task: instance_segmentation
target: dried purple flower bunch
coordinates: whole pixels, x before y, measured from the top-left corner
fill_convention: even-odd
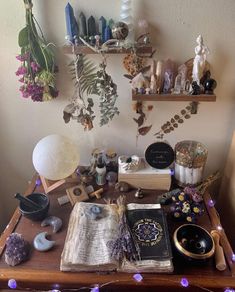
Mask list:
[[[11,266],[15,266],[19,264],[27,259],[29,255],[30,246],[28,242],[24,240],[21,234],[16,233],[12,233],[7,239],[6,241],[5,260],[6,263]]]
[[[138,245],[135,242],[130,230],[125,213],[126,208],[124,196],[120,196],[117,200],[117,203],[119,211],[118,210],[120,217],[118,234],[116,240],[112,240],[107,242],[107,246],[109,249],[111,253],[112,258],[116,260],[117,261],[122,262],[124,258],[128,259],[129,261],[140,260],[140,253]]]
[[[55,85],[55,74],[58,70],[54,60],[54,54],[51,49],[51,45],[46,42],[41,29],[32,12],[32,6],[33,8],[32,0],[23,0],[25,5],[26,15],[26,26],[19,32],[18,43],[22,53],[15,58],[22,63],[16,72],[16,75],[20,77],[19,81],[23,84],[20,88],[23,98],[30,98],[34,101],[40,102],[50,100],[58,96],[58,92]],[[40,32],[40,34],[38,33],[37,28]]]

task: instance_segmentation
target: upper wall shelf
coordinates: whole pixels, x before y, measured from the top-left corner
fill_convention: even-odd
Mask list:
[[[108,51],[104,53],[111,54],[123,54],[130,53],[131,51],[131,49],[127,49],[120,47],[121,48],[113,47],[109,47]],[[90,48],[86,46],[80,45],[82,46],[75,46],[74,48],[74,52],[78,54],[78,53],[89,54],[95,54],[97,53]],[[145,46],[137,48],[137,53],[140,54],[151,54],[153,50],[151,46]],[[72,54],[73,52],[73,46],[66,46],[66,44],[63,48],[63,52],[66,54]]]
[[[198,95],[192,95],[172,94],[136,94],[132,92],[132,100],[139,101],[185,101],[204,102],[215,102],[216,100],[216,95],[208,95],[204,94]]]

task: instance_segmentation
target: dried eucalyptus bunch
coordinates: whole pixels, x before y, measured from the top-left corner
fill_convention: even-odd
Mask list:
[[[96,87],[96,80],[97,76],[96,72],[96,68],[91,61],[86,58],[84,54],[79,54],[75,56],[75,59],[68,66],[72,67],[70,71],[73,77],[72,79],[75,80],[75,88],[72,99],[70,104],[65,107],[63,112],[63,116],[65,123],[69,123],[70,119],[74,119],[84,127],[84,130],[91,130],[93,127],[93,121],[95,117],[93,109],[94,103],[92,98],[88,97],[84,97],[85,93],[87,95],[94,94],[98,94]]]
[[[170,120],[166,122],[161,126],[161,130],[160,130],[156,133],[153,135],[158,139],[163,139],[164,135],[169,133],[175,130],[181,124],[183,124],[185,119],[189,119],[191,117],[191,113],[193,108],[193,103],[188,104],[185,108],[181,110],[179,114],[175,114]]]
[[[114,116],[119,114],[118,108],[115,106],[117,97],[118,97],[117,92],[117,86],[113,81],[111,76],[107,74],[106,69],[106,63],[104,59],[103,61],[100,65],[100,69],[97,72],[97,77],[95,83],[96,90],[96,94],[98,94],[100,98],[100,105],[99,103],[101,117],[100,115],[100,126],[102,126],[106,124],[113,119]]]

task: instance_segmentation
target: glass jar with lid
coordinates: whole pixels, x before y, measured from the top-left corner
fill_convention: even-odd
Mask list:
[[[196,141],[186,140],[180,142],[176,144],[175,149],[175,175],[176,183],[181,186],[192,185],[190,186],[195,186],[201,183],[203,178],[203,173],[207,158],[208,152],[207,148],[201,143]]]

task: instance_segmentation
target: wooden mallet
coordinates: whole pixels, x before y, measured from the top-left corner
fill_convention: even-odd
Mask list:
[[[226,263],[224,255],[224,252],[222,246],[220,244],[220,235],[218,231],[217,230],[213,230],[212,229],[211,234],[214,240],[215,244],[215,258],[216,266],[217,270],[222,271],[226,269]]]

